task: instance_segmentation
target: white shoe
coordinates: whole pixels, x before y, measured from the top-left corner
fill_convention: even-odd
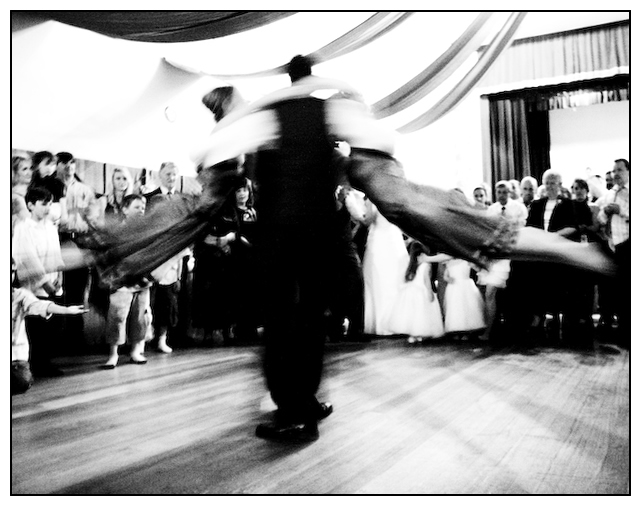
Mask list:
[[[157,348],[159,352],[168,354],[171,353],[172,353],[172,348],[167,345],[164,343],[160,344],[159,344]]]

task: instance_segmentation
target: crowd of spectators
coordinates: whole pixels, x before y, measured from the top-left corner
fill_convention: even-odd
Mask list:
[[[263,314],[256,294],[265,287],[253,247],[259,218],[259,189],[252,180],[238,171],[234,193],[226,200],[201,239],[138,282],[112,292],[103,286],[94,268],[65,269],[61,251],[83,247],[95,231],[116,227],[153,209],[159,203],[179,196],[179,171],[172,161],[160,165],[158,186],[150,191],[136,185],[127,167],[114,167],[105,194],[99,194],[78,176],[73,154],[43,152],[12,158],[11,230],[13,267],[17,275],[12,294],[12,382],[16,371],[16,392],[23,392],[31,382],[30,373],[37,377],[63,375],[52,359],[60,354],[61,347],[79,352],[87,342],[82,314],[90,310],[101,313],[104,323],[101,341],[109,352],[104,368],[111,369],[118,365],[120,349],[125,345],[131,363],[146,364],[145,345],[152,342],[155,350],[168,355],[176,347],[249,344],[260,343]],[[606,190],[601,178],[576,179],[566,188],[559,171],[546,170],[540,182],[528,175],[521,180],[499,181],[493,188],[497,201],[491,202],[487,183],[474,188],[469,206],[494,215],[515,227],[531,226],[581,242],[598,242],[618,259],[619,275],[612,280],[549,263],[493,261],[486,270],[454,258],[431,254],[427,244],[418,244],[404,236],[405,253],[399,253],[400,282],[421,282],[420,289],[404,290],[404,306],[411,291],[429,304],[429,318],[440,317],[436,324],[394,324],[395,328],[429,328],[429,335],[409,334],[411,343],[444,335],[501,342],[592,347],[596,338],[628,347],[630,339],[630,302],[629,161],[620,158],[606,177]],[[336,189],[336,221],[345,240],[336,263],[340,269],[331,303],[327,308],[325,332],[330,341],[368,341],[372,336],[395,334],[383,327],[389,316],[378,311],[376,331],[366,327],[368,281],[366,277],[367,235],[373,221],[365,196],[344,184]]]

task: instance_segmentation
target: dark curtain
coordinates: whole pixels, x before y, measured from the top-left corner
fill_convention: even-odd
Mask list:
[[[549,124],[547,111],[528,111],[526,101],[522,98],[515,97],[504,99],[490,99],[490,134],[491,142],[492,174],[491,188],[500,180],[520,179],[530,174],[540,180],[538,174],[542,174],[550,165],[549,158]]]
[[[295,11],[278,12],[270,11],[107,11],[28,11],[27,14],[53,20],[106,35],[111,37],[144,42],[189,42],[223,37],[262,26],[295,14]]]
[[[630,78],[627,73],[612,77],[537,88],[531,88],[492,95],[488,95],[490,115],[490,135],[492,188],[498,180],[521,179],[525,176],[531,175],[541,182],[542,173],[550,167],[550,143],[549,110],[589,105],[630,99]]]
[[[531,175],[540,183],[542,180],[542,175],[546,170],[550,168],[550,139],[549,112],[546,110],[540,111],[534,110],[526,111],[526,123],[528,136],[530,161],[529,170],[529,174],[524,171],[515,179],[521,180],[524,176]]]

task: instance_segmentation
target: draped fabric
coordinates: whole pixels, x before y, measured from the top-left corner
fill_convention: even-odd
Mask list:
[[[476,64],[449,93],[426,112],[397,130],[401,133],[411,133],[430,125],[455,108],[460,102],[474,87],[501,53],[509,44],[525,16],[526,12],[518,12],[510,15],[505,24],[491,42]]]
[[[481,81],[480,86],[485,87],[551,79],[556,78],[563,78],[563,82],[567,82],[567,76],[576,76],[570,80],[581,80],[594,77],[602,77],[597,75],[589,75],[597,72],[610,71],[617,73],[627,72],[630,64],[630,23],[626,21],[601,26],[550,35],[517,40],[496,61],[492,68]]]
[[[372,113],[378,118],[383,118],[401,111],[419,101],[448,78],[473,52],[477,51],[479,45],[485,38],[487,34],[488,22],[493,14],[485,12],[480,14],[455,42],[439,57],[424,70],[415,77],[392,93],[383,98],[371,106]]]
[[[362,23],[321,48],[307,55],[316,63],[327,61],[347,54],[360,48],[382,36],[398,26],[413,13],[408,12],[400,13],[386,13],[376,13]],[[286,73],[288,62],[276,67],[252,73],[238,74],[208,74],[214,77],[224,80],[233,79],[267,77]]]
[[[37,14],[53,20],[113,37],[136,41],[165,43],[197,41],[218,38],[253,29],[293,15],[296,12],[288,11],[283,12],[277,11],[38,11]]]

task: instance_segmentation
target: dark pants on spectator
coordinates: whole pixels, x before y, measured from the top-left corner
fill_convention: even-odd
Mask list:
[[[178,305],[181,282],[177,281],[169,285],[154,284],[151,288],[150,295],[150,304],[152,308],[153,318],[153,326],[156,332],[158,336],[160,329],[165,328],[170,332],[177,326],[179,319],[179,303]]]
[[[90,275],[90,268],[79,268],[63,272],[63,287],[64,291],[62,303],[67,306],[70,305],[84,305],[85,293],[88,286]],[[64,318],[63,324],[65,339],[64,345],[69,351],[78,352],[87,346],[84,336],[84,322],[82,317],[74,316],[68,316]],[[62,245],[68,247],[79,247],[77,235],[61,233],[60,236]]]
[[[616,307],[618,315],[618,333],[617,342],[624,347],[630,348],[631,332],[631,247],[630,239],[615,247],[614,255],[618,269],[615,281],[615,293]]]
[[[330,308],[331,314],[328,332],[331,339],[336,340],[342,336],[342,325],[345,318],[349,320],[349,329],[346,338],[356,340],[361,339],[364,325],[364,283],[361,263],[355,245],[351,243],[345,243],[339,248],[336,263],[335,281],[332,288]]]
[[[56,355],[55,350],[60,347],[63,338],[63,334],[61,330],[61,317],[54,315],[49,318],[44,318],[37,316],[27,316],[25,319],[25,325],[30,344],[30,363],[34,374],[38,375],[40,372],[45,371],[53,366],[51,359]],[[57,298],[40,298],[45,301],[49,300],[59,304],[61,300]]]

